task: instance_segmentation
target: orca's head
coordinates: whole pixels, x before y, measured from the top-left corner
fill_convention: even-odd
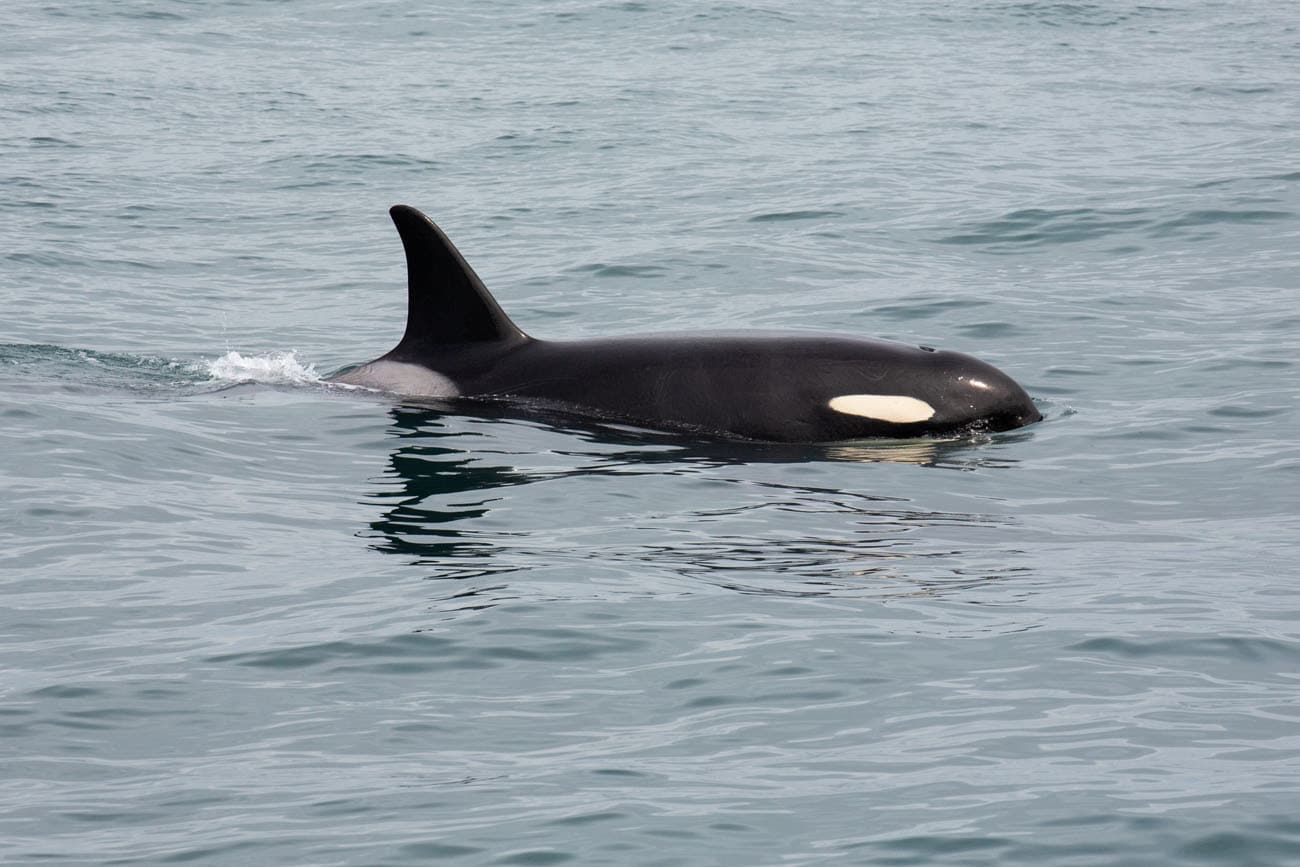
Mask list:
[[[923,389],[929,396],[926,401],[934,408],[934,414],[926,424],[937,432],[970,430],[1007,431],[1041,420],[1042,415],[1026,391],[1011,377],[989,364],[959,352],[923,349],[929,357],[930,371]]]
[[[822,420],[840,438],[877,437],[949,436],[978,431],[1000,432],[1017,428],[1041,420],[1040,412],[1024,389],[1007,375],[991,365],[963,353],[897,345],[887,348],[877,343],[864,364],[854,364],[836,371],[831,379],[838,391],[826,404],[831,413]]]

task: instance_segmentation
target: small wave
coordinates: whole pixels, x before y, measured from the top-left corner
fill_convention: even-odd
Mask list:
[[[988,252],[1006,252],[1016,249],[1093,241],[1117,234],[1126,234],[1161,239],[1172,237],[1212,237],[1231,225],[1258,224],[1296,219],[1297,214],[1291,211],[1251,209],[1197,209],[1162,218],[1155,209],[1144,207],[1123,208],[1023,209],[1008,213],[999,219],[969,224],[961,232],[934,239],[939,244],[983,246]],[[1123,249],[1133,251],[1140,248],[1127,244]]]
[[[960,245],[1009,246],[1039,246],[1092,240],[1116,233],[1138,230],[1151,224],[1147,208],[1105,209],[1080,208],[1066,209],[1046,209],[1032,208],[1019,210],[1006,214],[1000,219],[973,224],[964,231],[936,239],[937,243]]]
[[[1044,2],[1021,2],[989,6],[992,11],[1004,13],[1011,17],[1054,27],[1107,27],[1125,24],[1133,20],[1175,11],[1173,6],[1140,5],[1133,9],[1118,10],[1109,8],[1108,4]]]
[[[573,267],[571,271],[590,273],[597,277],[656,277],[667,273],[667,269],[659,266],[627,264],[623,265],[598,263]]]
[[[80,386],[99,386],[149,391],[194,383],[202,372],[186,361],[149,355],[98,351],[47,344],[0,344],[0,370],[19,371],[31,382],[57,382]]]
[[[751,223],[778,222],[800,220],[816,220],[833,218],[843,216],[842,212],[831,210],[798,210],[794,211],[765,213],[752,216],[747,221]]]
[[[294,351],[278,352],[246,357],[234,350],[214,360],[204,360],[199,367],[213,379],[235,383],[291,384],[296,385],[319,383],[322,379],[313,364],[304,365],[297,359]]]
[[[1111,654],[1133,659],[1159,656],[1174,657],[1211,657],[1221,660],[1253,661],[1264,660],[1295,661],[1300,658],[1300,650],[1295,643],[1276,639],[1247,636],[1226,636],[1208,637],[1196,635],[1163,638],[1135,639],[1119,637],[1097,637],[1071,645],[1066,649]]]

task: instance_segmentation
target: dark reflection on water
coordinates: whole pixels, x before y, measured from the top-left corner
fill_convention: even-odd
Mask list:
[[[391,409],[393,448],[380,487],[366,500],[385,509],[370,525],[375,550],[409,557],[414,564],[438,567],[429,577],[460,580],[522,571],[577,560],[632,575],[666,574],[738,592],[797,596],[858,595],[903,580],[907,594],[968,586],[1019,571],[1006,563],[1007,550],[986,566],[960,543],[963,536],[1007,523],[1002,516],[918,507],[909,497],[790,482],[743,470],[768,465],[881,462],[960,470],[1011,465],[968,441],[867,442],[796,446],[712,441],[636,429],[609,427],[557,417],[524,430],[546,437],[561,435],[560,447],[512,450],[491,431],[496,424],[521,424],[486,407],[467,418],[463,407],[405,406]],[[606,487],[574,489],[582,478],[678,475],[684,483],[724,486],[665,498],[649,492],[629,502]],[[543,481],[566,486],[511,505],[522,521],[507,524],[489,518],[515,496],[506,492]],[[606,514],[608,508],[632,510],[624,515]],[[561,520],[562,532],[548,525]]]
[[[385,479],[398,481],[398,488],[385,488],[371,494],[373,501],[388,505],[387,511],[369,526],[380,535],[374,546],[377,550],[416,557],[418,562],[448,558],[484,559],[490,557],[495,547],[489,542],[471,537],[463,529],[447,525],[486,515],[495,489],[525,484],[536,479],[531,474],[506,466],[495,466],[461,447],[467,434],[445,425],[438,410],[394,408],[392,433],[400,443],[391,453]],[[458,578],[513,570],[483,563],[477,568],[459,570]],[[483,496],[448,501],[448,495],[482,494]]]

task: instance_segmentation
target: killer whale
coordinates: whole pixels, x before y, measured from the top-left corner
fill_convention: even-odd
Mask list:
[[[954,435],[976,430],[1003,431],[1033,423],[1042,417],[1024,388],[995,367],[962,353],[847,336],[809,333],[736,333],[652,334],[568,341],[539,340],[526,334],[511,321],[451,241],[426,215],[407,205],[395,205],[389,212],[404,245],[408,274],[408,308],[405,332],[397,345],[380,358],[336,372],[329,380],[412,398],[503,402],[522,411],[556,411],[588,418],[728,439],[791,443]]]

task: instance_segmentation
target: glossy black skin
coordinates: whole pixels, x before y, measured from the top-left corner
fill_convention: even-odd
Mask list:
[[[386,359],[424,365],[455,380],[465,397],[504,400],[524,406],[571,411],[608,420],[769,442],[822,442],[873,437],[899,438],[953,434],[973,430],[1003,431],[1022,426],[1042,417],[1021,386],[992,366],[962,353],[930,350],[896,343],[812,334],[729,334],[646,335],[578,341],[545,341],[522,337],[507,346],[463,344],[417,354],[390,353]],[[911,396],[934,406],[936,415],[924,422],[903,424],[836,412],[828,404],[835,397],[863,393]]]
[[[406,331],[398,346],[374,362],[337,373],[336,381],[439,400],[452,396],[440,389],[438,377],[453,384],[456,400],[488,400],[527,409],[557,411],[665,430],[687,431],[712,437],[788,443],[951,435],[976,430],[1003,431],[1029,424],[1042,418],[1027,393],[1006,374],[971,356],[896,343],[817,333],[670,334],[573,341],[548,341],[531,338],[512,323],[455,247],[435,224],[414,208],[398,204],[390,212],[404,243],[408,268],[408,309]],[[890,395],[925,401],[935,413],[923,422],[898,422],[835,411],[830,400],[849,395]],[[386,361],[437,373],[426,381],[383,366]]]

